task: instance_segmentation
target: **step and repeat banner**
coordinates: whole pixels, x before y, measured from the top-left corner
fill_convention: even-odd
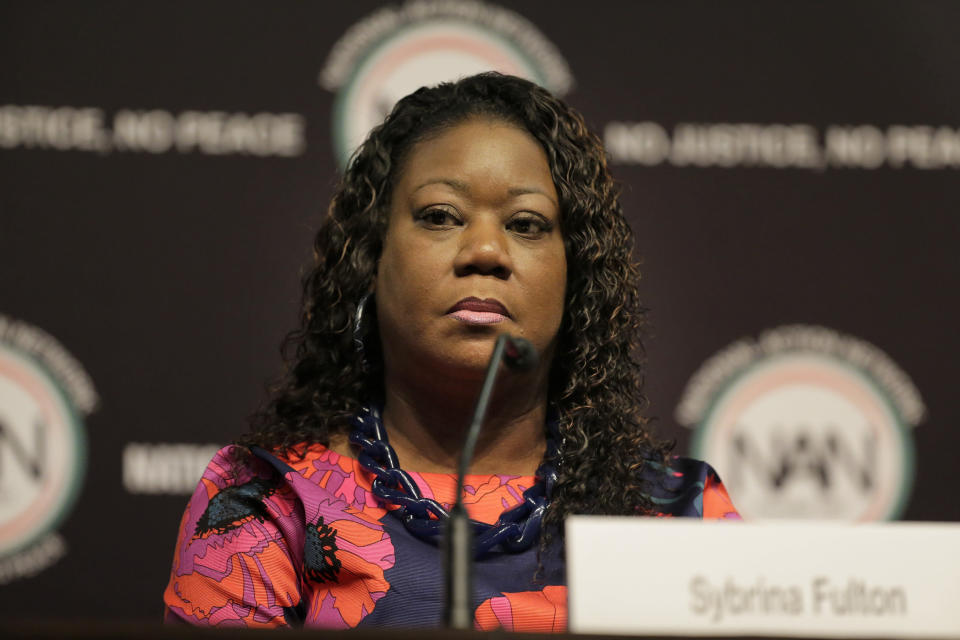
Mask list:
[[[411,0],[404,2],[10,2],[0,9],[0,496],[0,608],[6,617],[158,619],[179,516],[212,452],[238,435],[279,369],[278,341],[297,321],[299,278],[337,175],[355,146],[398,98],[417,87],[491,68],[531,78],[578,107],[605,143],[642,258],[642,297],[653,319],[647,342],[649,412],[662,436],[677,440],[677,452],[713,462],[745,519],[960,520],[955,484],[960,418],[954,371],[960,356],[960,257],[960,83],[955,82],[960,6],[955,3],[522,2]]]

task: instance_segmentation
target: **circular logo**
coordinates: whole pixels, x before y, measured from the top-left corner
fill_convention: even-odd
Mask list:
[[[320,76],[321,85],[337,92],[334,105],[333,137],[337,159],[343,167],[371,129],[382,121],[399,99],[419,88],[490,70],[527,78],[562,95],[572,83],[567,65],[556,50],[530,22],[513,12],[481,2],[452,3],[417,0],[398,8],[386,7],[353,26],[335,46]]]
[[[51,336],[39,328],[0,314],[0,584],[35,575],[65,555],[67,544],[54,528],[69,512],[81,487],[86,463],[86,440],[81,417],[93,412],[99,401],[91,379],[80,363]]]
[[[76,411],[54,378],[34,359],[7,345],[0,343],[0,556],[17,551],[54,527],[69,510],[81,485],[85,461],[85,434]]]
[[[910,430],[924,414],[923,404],[911,382],[883,352],[865,342],[822,327],[796,325],[767,331],[758,341],[742,340],[713,357],[691,380],[676,414],[680,422],[696,428],[692,454],[715,465],[741,514],[751,520],[793,518],[868,521],[895,519],[904,510],[913,480],[914,454]]]

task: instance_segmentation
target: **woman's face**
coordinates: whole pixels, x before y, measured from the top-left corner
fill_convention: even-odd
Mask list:
[[[387,233],[375,283],[379,325],[388,375],[420,370],[435,376],[474,377],[485,368],[497,335],[505,332],[529,339],[541,356],[542,371],[548,370],[564,309],[566,277],[566,257],[560,223],[559,201],[544,151],[529,133],[503,121],[475,118],[444,130],[414,145],[399,172],[392,193]]]

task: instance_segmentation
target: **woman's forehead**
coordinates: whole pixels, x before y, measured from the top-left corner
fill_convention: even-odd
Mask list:
[[[557,204],[556,188],[547,155],[538,141],[525,129],[511,122],[487,118],[473,118],[445,128],[415,143],[397,169],[394,187],[402,187],[406,191],[413,191],[431,184],[444,185],[456,191],[466,191],[475,186],[472,182],[479,182],[487,179],[500,181],[505,189],[516,194],[541,193]]]

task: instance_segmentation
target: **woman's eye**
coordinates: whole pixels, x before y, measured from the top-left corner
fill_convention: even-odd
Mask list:
[[[549,222],[537,217],[521,217],[513,220],[508,224],[508,228],[512,231],[521,235],[533,237],[540,236],[547,232],[552,228]]]
[[[457,223],[457,219],[450,213],[441,209],[428,209],[421,214],[419,219],[424,223],[430,226],[452,226]]]

